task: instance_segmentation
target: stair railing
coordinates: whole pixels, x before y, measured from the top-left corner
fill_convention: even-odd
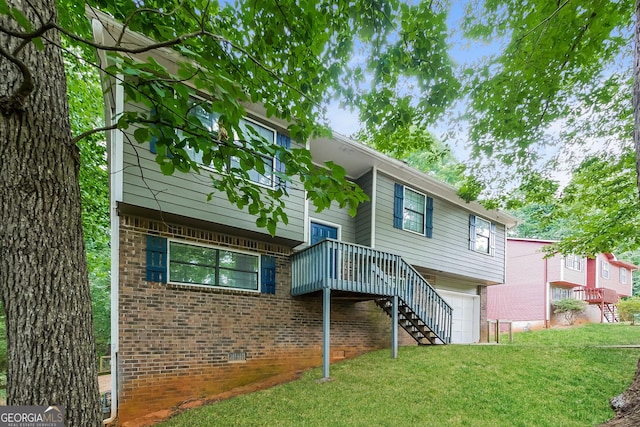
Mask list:
[[[292,260],[292,295],[300,295],[320,290],[324,288],[384,296],[398,296],[438,337],[444,343],[451,343],[452,309],[428,282],[409,264],[400,256],[380,251],[364,246],[327,239],[293,255]]]

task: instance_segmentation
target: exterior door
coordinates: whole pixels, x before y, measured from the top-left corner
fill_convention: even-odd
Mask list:
[[[310,244],[312,245],[326,239],[338,239],[338,229],[339,228],[319,223],[311,222],[310,229],[311,233]]]

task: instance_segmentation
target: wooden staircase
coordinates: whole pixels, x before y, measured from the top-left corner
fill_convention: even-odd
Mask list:
[[[372,300],[393,318],[393,301],[396,296],[398,300],[398,324],[420,344],[451,344],[452,318],[452,309],[427,280],[400,256],[394,254],[378,251],[372,248],[338,241],[331,239],[327,239],[292,255],[292,296],[301,295],[328,289],[359,296],[362,300]]]
[[[579,288],[574,290],[576,297],[592,305],[598,305],[601,312],[601,324],[606,319],[607,322],[611,323],[620,322],[617,313],[617,304],[619,300],[619,297],[616,291],[612,289],[602,288]]]
[[[603,303],[600,307],[602,311],[602,313],[604,317],[607,321],[608,323],[612,323],[619,322],[619,319],[617,311],[617,307],[615,304]]]
[[[428,345],[437,344],[438,339],[438,335],[432,331],[426,323],[407,305],[403,302],[399,300],[398,309],[398,323],[405,331],[410,334],[419,345]],[[376,300],[376,304],[386,312],[392,318],[393,298],[381,298]]]

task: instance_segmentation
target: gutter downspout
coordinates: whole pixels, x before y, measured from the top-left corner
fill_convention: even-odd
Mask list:
[[[103,425],[110,425],[115,422],[118,412],[118,386],[119,316],[119,218],[117,210],[117,203],[122,200],[123,188],[123,133],[118,129],[110,131],[107,150],[108,158],[110,205],[109,209],[110,215],[110,243],[111,247],[110,290],[111,359],[110,363],[111,373],[111,416],[103,421]],[[124,110],[124,90],[120,82],[124,76],[116,76],[110,103],[105,106],[105,122],[110,125],[115,123]],[[101,22],[95,18],[91,20],[94,40],[104,45],[104,28]],[[104,51],[97,51],[101,66],[106,66],[107,59]],[[103,80],[103,89],[107,86]],[[104,79],[108,77],[100,76]]]
[[[545,329],[550,327],[550,317],[549,294],[550,289],[548,279],[548,258],[544,258],[544,281],[545,285],[544,294],[544,325]]]
[[[123,133],[119,130],[113,130],[111,140],[109,169],[111,173],[110,192],[111,251],[111,320],[111,417],[103,423],[112,422],[117,417],[118,409],[118,366],[119,338],[119,241],[120,233],[118,209],[118,201],[122,200],[123,180],[122,174],[123,168]],[[120,83],[115,84],[115,116],[111,119],[114,123],[124,110],[124,89]],[[117,80],[121,79],[122,75],[118,75]]]

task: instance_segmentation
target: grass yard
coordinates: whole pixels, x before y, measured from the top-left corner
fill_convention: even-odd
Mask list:
[[[322,375],[321,369],[310,370],[299,380],[276,387],[185,412],[161,424],[165,426],[406,426],[591,426],[605,421],[614,415],[608,404],[609,398],[622,392],[632,380],[640,353],[640,348],[607,348],[608,345],[640,344],[640,327],[623,324],[591,324],[569,329],[547,330],[515,334],[513,344],[405,347],[400,349],[398,359],[392,361],[389,350],[374,352],[331,366],[332,382],[318,383]]]

